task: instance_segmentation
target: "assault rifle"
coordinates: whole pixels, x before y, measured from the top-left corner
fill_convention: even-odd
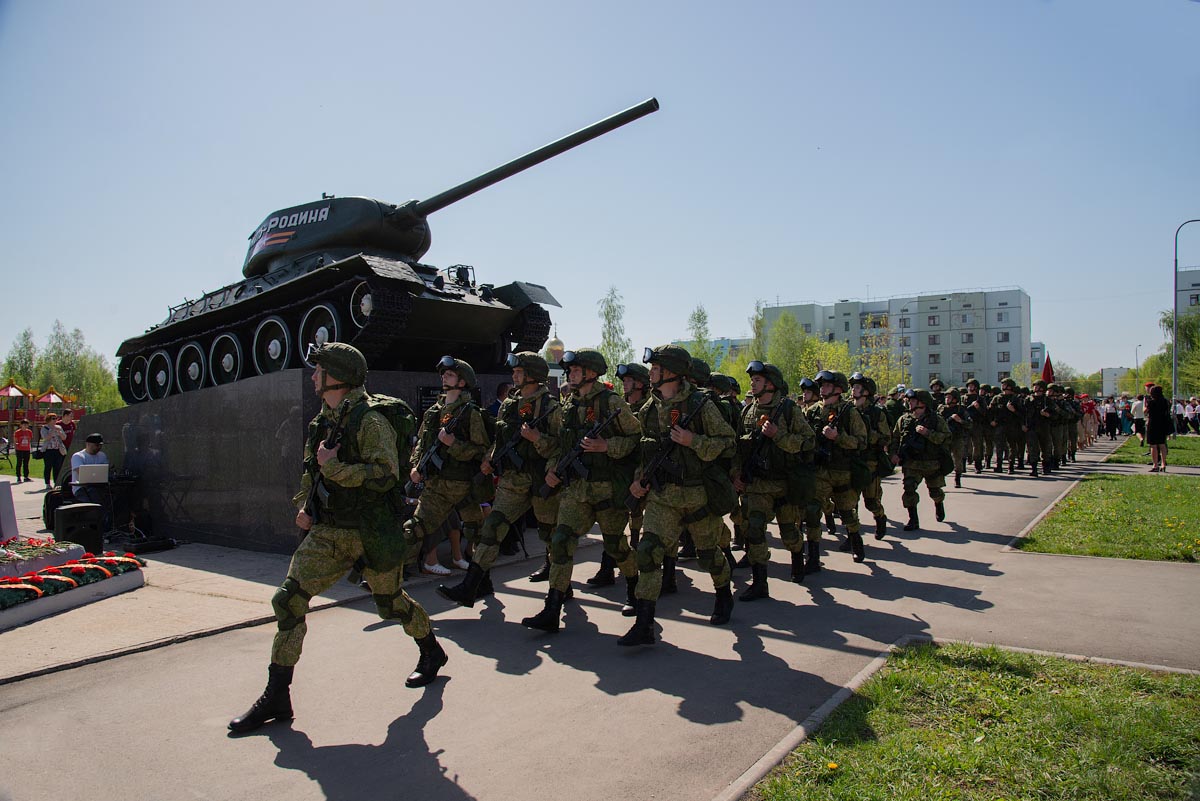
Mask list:
[[[558,486],[566,486],[575,477],[587,480],[589,473],[588,468],[583,464],[580,458],[583,453],[583,440],[597,438],[601,431],[614,421],[619,415],[621,411],[620,405],[615,409],[603,420],[598,422],[582,436],[572,449],[559,459],[552,471],[563,482]],[[556,488],[544,483],[539,490],[539,496],[544,499],[550,496]]]
[[[524,460],[516,450],[523,438],[521,433],[522,425],[517,425],[513,436],[497,449],[490,460],[493,470],[493,474],[497,477],[501,477],[505,469],[504,465],[507,461],[515,468],[519,470],[524,464]],[[539,416],[526,423],[533,429],[549,417],[552,412],[560,407],[547,400],[547,409]],[[488,477],[481,471],[475,475],[473,481],[477,484],[483,483]],[[523,422],[518,417],[518,423]]]
[[[651,487],[656,490],[661,490],[662,486],[661,472],[679,478],[683,469],[670,458],[678,444],[670,438],[668,430],[667,436],[660,445],[658,450],[647,464],[639,483],[643,487]],[[710,398],[706,393],[702,393],[702,399],[699,405],[676,424],[685,430],[700,413]],[[632,512],[636,511],[642,501],[631,493],[625,501],[626,507]]]
[[[436,471],[440,471],[444,464],[444,457],[441,452],[442,444],[435,436],[433,443],[418,462],[416,470],[424,479],[428,478],[430,466]],[[454,435],[463,416],[472,405],[470,402],[466,402],[458,412],[444,427],[447,433]],[[411,479],[405,483],[404,494],[410,498],[417,498],[424,489],[424,481],[415,484]]]
[[[919,458],[925,448],[926,439],[915,430],[924,423],[912,417],[912,424],[902,431],[901,438],[897,455],[902,463]]]
[[[311,474],[311,486],[302,509],[305,514],[312,518],[314,524],[320,522],[321,515],[320,510],[328,505],[329,491],[325,484],[319,465]],[[340,443],[345,431],[345,422],[349,412],[350,404],[349,400],[344,400],[339,410],[338,422],[330,431],[323,444],[328,450],[337,447]],[[308,532],[304,531],[301,536],[301,541],[306,537]],[[314,451],[312,458],[315,465],[317,456]]]
[[[752,482],[756,470],[767,470],[767,458],[765,452],[765,447],[769,440],[762,432],[762,424],[766,422],[777,423],[779,417],[787,406],[792,403],[787,398],[783,398],[770,416],[762,415],[755,426],[751,438],[750,450],[743,464],[740,476],[740,481],[747,486]]]
[[[823,435],[823,426],[821,430],[816,431],[816,443],[814,457],[814,464],[821,466],[827,464],[832,455],[832,444],[830,440]],[[838,407],[826,415],[826,425],[837,428],[840,421],[842,407],[839,402]]]

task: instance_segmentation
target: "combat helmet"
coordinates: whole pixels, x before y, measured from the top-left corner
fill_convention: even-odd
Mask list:
[[[357,348],[343,342],[331,342],[312,349],[308,358],[313,365],[320,365],[328,376],[344,383],[341,384],[324,384],[324,390],[363,386],[365,382],[368,370],[366,358]]]
[[[693,359],[686,349],[678,345],[668,344],[651,348],[645,347],[642,360],[643,364],[657,364],[662,368],[671,372],[678,376],[689,377],[693,366]]]
[[[914,390],[910,389],[905,392],[905,397],[909,399],[915,400],[923,404],[929,411],[936,411],[936,405],[929,390],[919,389]]]
[[[606,360],[600,351],[592,348],[581,348],[577,350],[569,350],[564,352],[559,364],[565,370],[573,366],[577,366],[592,370],[598,376],[603,375],[608,369]]]
[[[690,371],[691,379],[696,386],[705,387],[710,385],[712,376],[711,369],[708,363],[697,357],[691,357]]]
[[[650,378],[648,369],[644,365],[633,363],[619,364],[616,369],[616,374],[618,378],[631,377],[635,382],[639,383],[644,387],[648,387],[650,383]]]
[[[448,370],[456,373],[464,382],[467,390],[475,389],[477,382],[476,375],[472,366],[465,361],[446,355],[441,358],[437,365],[437,369],[439,376]]]
[[[709,379],[709,386],[721,394],[733,393],[738,394],[740,389],[732,377],[722,373],[714,372]]]
[[[545,359],[538,354],[530,351],[526,351],[510,354],[507,358],[505,364],[511,369],[520,368],[525,372],[526,378],[539,383],[546,381],[549,374],[549,366]]]
[[[765,362],[758,360],[753,360],[747,365],[746,373],[751,377],[760,374],[775,387],[775,389],[783,394],[787,394],[788,390],[788,386],[779,367],[771,363]]]
[[[821,370],[816,377],[816,383],[819,385],[825,383],[831,383],[843,392],[849,391],[849,384],[847,378],[844,373],[833,371]]]

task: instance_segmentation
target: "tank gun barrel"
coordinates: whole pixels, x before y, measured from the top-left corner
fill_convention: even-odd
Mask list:
[[[461,200],[477,192],[577,146],[658,110],[659,104],[656,98],[650,98],[638,104],[570,134],[495,168],[484,174],[408,207],[408,211],[423,217]]]

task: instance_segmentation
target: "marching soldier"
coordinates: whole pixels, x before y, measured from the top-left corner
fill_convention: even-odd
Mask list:
[[[901,416],[905,413],[906,409],[902,398],[902,394],[906,388],[904,384],[899,384],[889,391],[888,395],[888,399],[884,405],[884,409],[889,425],[889,429],[893,429]]]
[[[982,474],[985,458],[990,460],[990,453],[985,454],[985,446],[987,442],[985,435],[991,429],[988,419],[987,399],[982,396],[980,384],[977,380],[972,378],[966,384],[966,393],[962,401],[966,409],[966,414],[970,424],[967,448],[967,459],[973,463],[975,474]]]
[[[500,475],[491,509],[483,523],[478,544],[463,580],[456,586],[438,585],[438,593],[461,606],[472,607],[481,590],[490,587],[490,571],[499,553],[500,546],[512,525],[523,525],[524,516],[531,506],[538,521],[538,534],[547,550],[547,567],[551,532],[558,516],[558,494],[543,499],[538,492],[549,461],[558,458],[561,423],[560,404],[547,385],[548,365],[540,355],[528,351],[507,356],[506,364],[511,369],[514,392],[502,403],[497,416],[495,441],[480,465],[478,477],[490,482],[493,474]]]
[[[647,368],[639,364],[632,363],[617,365],[616,374],[621,381],[624,397],[636,417],[641,421],[641,410],[649,400],[650,377]],[[611,586],[615,584],[616,563],[606,550],[601,555],[601,562],[596,574],[585,582],[591,586]],[[630,515],[629,530],[629,543],[632,550],[636,551],[639,542],[644,510],[644,503],[639,505]],[[664,594],[675,591],[673,584],[671,589],[664,588]]]
[[[901,465],[903,470],[903,506],[909,510],[909,521],[904,527],[905,531],[919,530],[920,524],[917,508],[919,503],[918,490],[924,480],[930,498],[934,501],[936,518],[940,522],[945,518],[944,500],[945,474],[942,470],[940,452],[948,444],[951,434],[943,418],[933,411],[933,399],[929,392],[922,390],[908,390],[905,394],[910,410],[900,418],[892,434],[891,451],[893,464]]]
[[[732,568],[719,546],[722,518],[709,510],[711,486],[705,480],[706,469],[736,447],[733,431],[711,399],[685,379],[691,373],[693,360],[682,346],[668,345],[646,350],[643,361],[649,363],[654,396],[643,409],[642,463],[628,489],[632,496],[646,499],[644,527],[637,553],[636,622],[618,642],[621,646],[650,645],[655,643],[654,623],[655,609],[663,579],[662,567],[665,556],[672,551],[685,525],[692,532],[700,567],[710,573],[717,596],[710,622],[716,626],[728,622],[733,604],[730,582]],[[733,503],[733,489],[724,473],[715,476],[728,489],[727,496]]]
[[[934,409],[940,408],[945,402],[945,386],[943,381],[939,378],[935,378],[930,381],[929,387],[931,395],[935,404]]]
[[[743,407],[738,398],[740,394],[740,386],[734,378],[720,373],[712,373],[709,386],[717,393],[715,401],[724,404],[723,415],[733,430],[736,437],[741,437],[741,418]],[[729,516],[733,529],[731,533],[723,521],[722,548],[732,567],[738,567],[731,550],[734,545],[744,550],[744,521],[740,503]],[[728,459],[727,470],[732,470],[732,459]]]
[[[875,403],[876,382],[860,373],[854,373],[850,378],[852,394],[856,408],[862,417],[867,429],[867,448],[865,458],[871,474],[871,481],[861,492],[864,505],[874,516],[876,525],[875,538],[880,541],[886,535],[887,517],[882,502],[882,491],[880,465],[886,463],[889,474],[892,468],[887,452],[891,439],[891,431],[884,410]],[[847,539],[846,550],[850,550],[850,543]]]
[[[397,486],[400,475],[397,431],[382,413],[371,408],[364,386],[368,366],[362,352],[344,343],[329,343],[315,350],[311,355],[313,387],[323,406],[309,427],[300,492],[295,496],[297,526],[307,534],[294,552],[284,583],[271,600],[279,626],[272,645],[268,684],[263,694],[245,714],[229,722],[229,729],[238,734],[255,730],[270,720],[292,720],[290,686],[307,630],[306,616],[311,598],[327,590],[360,559],[380,617],[400,620],[406,633],[416,640],[421,654],[416,668],[405,681],[407,687],[421,687],[433,681],[448,659],[431,630],[428,614],[401,587],[406,544],[396,523]],[[410,413],[406,419],[409,433],[413,422]]]
[[[1006,378],[1001,381],[1001,393],[993,398],[989,406],[990,427],[995,445],[995,473],[1003,472],[1005,459],[1008,461],[1008,474],[1014,474],[1017,461],[1025,446],[1025,419],[1024,402],[1017,393],[1017,385],[1014,379]]]
[[[473,478],[479,471],[481,458],[491,444],[480,410],[472,400],[471,391],[476,385],[475,372],[469,363],[447,355],[438,360],[437,370],[441,379],[443,395],[424,413],[411,459],[410,481],[414,487],[423,486],[413,515],[405,524],[406,539],[411,543],[421,543],[427,534],[435,533],[454,511],[461,518],[463,535],[470,542],[477,543],[480,524],[483,520],[480,491],[475,489]]]
[[[1039,457],[1041,459],[1044,474],[1048,476],[1052,474],[1053,447],[1051,424],[1055,414],[1052,401],[1047,395],[1047,382],[1040,379],[1034,383],[1032,396],[1027,402],[1025,408],[1025,426],[1028,461],[1031,466],[1031,477],[1037,477]]]
[[[823,370],[816,376],[822,403],[808,408],[808,421],[815,434],[813,462],[815,468],[815,497],[829,516],[835,510],[845,526],[854,561],[861,562],[866,558],[857,511],[860,491],[852,484],[851,462],[866,450],[868,441],[867,427],[852,402],[843,400],[843,394],[850,389],[846,376],[842,373]],[[814,560],[819,567],[819,549],[811,538],[811,533],[821,521],[810,509],[806,523],[810,532],[809,549],[809,573],[820,568],[811,568]]]
[[[738,598],[745,602],[769,597],[767,572],[769,561],[766,527],[773,516],[778,520],[781,540],[791,555],[791,579],[802,583],[804,574],[804,546],[799,532],[800,509],[812,500],[812,488],[804,486],[803,475],[811,476],[811,456],[815,438],[802,410],[787,395],[788,387],[778,367],[755,359],[747,367],[753,400],[742,412],[738,450],[731,475],[734,488],[741,494],[747,557],[752,570],[752,583]]]
[[[568,594],[578,539],[599,522],[605,551],[613,558],[627,582],[627,602],[621,613],[631,617],[636,609],[637,562],[624,532],[630,516],[624,504],[625,490],[633,474],[642,427],[623,398],[598,380],[609,369],[603,355],[595,348],[564,352],[560,364],[565,369],[571,393],[562,410],[560,462],[570,456],[574,459],[560,476],[557,465],[549,467],[544,480],[550,491],[562,486],[557,522],[551,538],[550,585],[542,612],[521,621],[527,627],[549,632],[560,629],[561,609]]]
[[[1063,403],[1068,412],[1067,435],[1067,449],[1066,458],[1072,462],[1076,462],[1076,453],[1080,437],[1080,424],[1083,417],[1081,404],[1071,386],[1066,386],[1063,390]]]
[[[945,394],[945,402],[939,409],[939,413],[946,422],[951,434],[951,438],[949,447],[954,466],[954,488],[961,488],[961,477],[966,468],[966,456],[968,444],[970,440],[971,422],[966,408],[959,403],[960,395],[958,387],[951,387]]]

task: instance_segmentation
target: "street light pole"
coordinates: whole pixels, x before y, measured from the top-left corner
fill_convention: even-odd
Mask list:
[[[1174,282],[1173,305],[1172,360],[1172,396],[1171,403],[1173,404],[1178,392],[1178,351],[1177,344],[1178,322],[1178,241],[1180,230],[1186,225],[1191,223],[1200,222],[1200,218],[1184,221],[1177,229],[1174,242]],[[1174,408],[1172,404],[1172,413]]]
[[[1141,346],[1140,344],[1135,346],[1135,395],[1141,387],[1140,376],[1140,362],[1138,356],[1138,352]]]

